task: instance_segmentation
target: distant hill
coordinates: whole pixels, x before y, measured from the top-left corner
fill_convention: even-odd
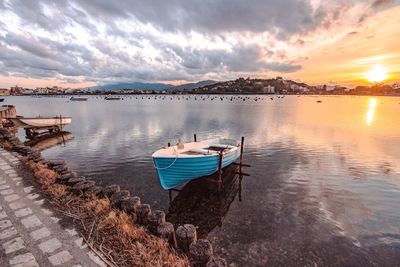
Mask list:
[[[212,85],[218,83],[218,81],[210,80],[204,80],[206,81],[202,81],[195,83],[189,83],[177,86],[175,86],[169,89],[184,90],[190,90],[206,86]]]
[[[217,83],[217,81],[209,80],[204,80],[206,81],[202,81],[195,83],[189,83],[176,86],[170,84],[158,83],[143,83],[139,82],[127,83],[121,83],[90,87],[85,89],[94,90],[118,90],[127,89],[150,90],[168,90],[172,89],[181,90],[189,90],[210,85]]]

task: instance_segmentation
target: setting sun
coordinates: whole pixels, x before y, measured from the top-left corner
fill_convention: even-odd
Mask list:
[[[371,82],[380,82],[384,81],[388,77],[386,69],[381,65],[375,65],[373,69],[366,73],[366,78]]]

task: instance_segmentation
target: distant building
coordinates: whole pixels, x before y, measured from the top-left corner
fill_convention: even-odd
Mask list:
[[[5,88],[0,88],[0,95],[3,96],[10,95],[10,90]]]
[[[21,95],[30,95],[34,93],[34,90],[33,89],[25,88],[22,90],[21,91]]]
[[[46,87],[37,87],[35,90],[36,93],[39,94],[47,94],[49,93],[49,89]]]
[[[15,85],[15,86],[10,88],[10,95],[21,95],[22,93],[23,88],[18,86],[19,85]]]
[[[263,93],[272,94],[276,93],[275,92],[275,87],[270,85],[263,87]]]

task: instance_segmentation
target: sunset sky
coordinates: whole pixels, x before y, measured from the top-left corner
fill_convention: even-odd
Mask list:
[[[80,0],[33,1],[19,0],[0,0],[0,87],[9,87],[16,84],[26,87],[46,86],[83,87],[99,84],[126,82],[161,82],[177,84],[208,79],[219,80],[228,80],[240,77],[265,78],[280,76],[312,84],[335,83],[350,86],[369,83],[370,73],[377,69],[382,71],[387,82],[400,81],[400,0],[337,0],[333,1],[311,0],[201,0],[173,0],[121,1],[99,0],[92,1]]]

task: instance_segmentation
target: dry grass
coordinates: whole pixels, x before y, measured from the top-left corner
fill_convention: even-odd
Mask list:
[[[100,198],[94,195],[89,199],[85,199],[72,194],[65,185],[56,184],[55,181],[57,174],[45,165],[28,161],[27,166],[32,169],[37,180],[46,191],[51,194],[60,211],[74,220],[90,248],[100,252],[110,266],[172,266],[176,267],[185,266],[190,266],[188,259],[183,255],[178,255],[170,246],[166,241],[151,234],[144,228],[135,224],[130,215],[124,212],[113,209],[108,198]]]
[[[48,186],[47,189],[55,198],[59,199],[68,195],[69,193],[68,187],[64,185],[60,184],[57,184],[55,183]]]
[[[58,174],[54,171],[50,169],[45,165],[40,163],[36,163],[32,161],[28,161],[27,164],[33,172],[35,177],[38,179],[38,183],[45,189],[51,185],[55,183],[55,181],[58,176]]]
[[[109,199],[107,198],[93,198],[82,204],[82,206],[86,211],[90,211],[95,213],[95,215],[103,215],[109,212],[111,208],[111,204]]]

